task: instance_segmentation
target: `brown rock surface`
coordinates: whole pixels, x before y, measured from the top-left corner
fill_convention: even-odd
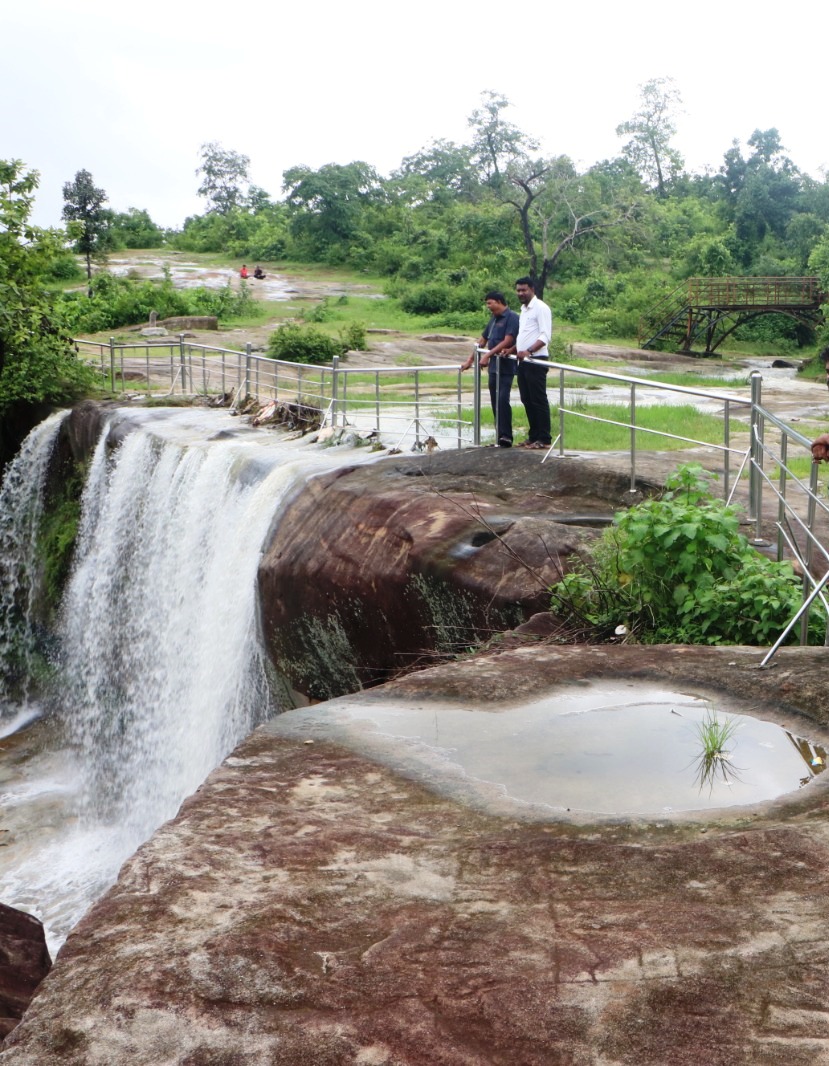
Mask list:
[[[0,903],[0,1041],[18,1024],[35,990],[52,966],[41,922],[32,916]]]
[[[308,482],[281,514],[260,566],[259,587],[265,634],[274,661],[295,689],[321,700],[388,678],[416,663],[467,648],[549,607],[549,588],[565,570],[569,556],[597,534],[593,522],[658,490],[659,480],[640,478],[638,492],[630,492],[629,475],[603,461],[571,459],[542,463],[538,453],[495,449],[470,449],[418,457],[392,457],[367,466],[341,469]]]
[[[265,726],[246,741],[123,868],[118,883],[75,929],[0,1058],[3,1066],[146,1064],[157,1066],[333,1066],[340,1063],[384,1066],[648,1066],[829,1063],[829,787],[820,777],[790,800],[694,818],[573,823],[499,816],[470,808],[342,745],[281,737]],[[414,674],[363,696],[366,701],[399,698],[401,707],[462,695],[466,703],[548,692],[579,679],[649,677],[710,698],[732,691],[754,710],[819,740],[829,726],[826,704],[827,651],[784,649],[771,669],[759,671],[760,653],[740,648],[547,647],[535,644]]]

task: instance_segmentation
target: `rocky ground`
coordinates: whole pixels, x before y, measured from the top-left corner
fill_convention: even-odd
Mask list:
[[[1,1066],[147,1064],[162,1066],[600,1066],[811,1066],[829,1061],[829,773],[777,800],[713,811],[615,818],[522,808],[520,803],[481,804],[446,788],[440,774],[414,773],[406,758],[381,758],[329,729],[328,720],[342,700],[316,705],[317,727],[292,734],[290,713],[250,736],[127,864],[116,884],[71,934],[29,1010],[0,1053]],[[409,710],[428,714],[461,703],[478,715],[509,714],[520,705],[602,681],[657,683],[775,723],[826,748],[829,744],[825,649],[784,649],[762,670],[757,649],[629,646],[568,647],[545,644],[517,631],[484,654],[414,673],[358,696],[368,716],[380,700],[397,705],[403,730]],[[768,380],[767,401],[792,417],[819,420],[825,407],[824,386],[795,380],[788,370]],[[603,349],[595,357],[628,368],[664,359],[646,353]],[[419,339],[437,362],[460,357],[469,342]],[[412,338],[373,336],[371,358],[389,358]]]
[[[495,815],[444,793],[437,786],[326,737],[324,703],[313,737],[277,735],[281,720],[254,733],[123,869],[118,883],[73,932],[0,1058],[4,1066],[152,1063],[156,1066],[270,1066],[274,1064],[406,1066],[701,1066],[829,1064],[829,793],[821,777],[783,802],[716,811],[703,817],[567,821],[566,815],[529,820],[516,809]],[[398,701],[400,713],[461,700],[484,715],[600,678],[653,679],[769,718],[827,744],[824,649],[783,651],[769,670],[759,671],[759,653],[749,649],[607,647],[565,648],[526,645],[413,675],[361,698]]]

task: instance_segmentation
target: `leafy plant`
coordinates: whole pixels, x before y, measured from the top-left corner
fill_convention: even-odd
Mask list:
[[[340,329],[338,333],[339,338],[345,351],[366,351],[368,347],[367,341],[366,328],[364,324],[360,322],[351,322]]]
[[[343,343],[317,328],[288,322],[272,333],[268,345],[268,355],[275,359],[310,364],[329,363],[334,357],[344,353]]]
[[[590,560],[585,560],[553,588],[552,608],[601,638],[609,637],[621,623],[635,639],[648,643],[681,643],[765,645],[773,641],[800,604],[801,586],[788,562],[776,563],[757,553],[739,531],[738,511],[709,494],[708,475],[697,463],[680,467],[668,481],[663,497],[643,502],[616,516],[615,526],[605,532]],[[814,613],[813,638],[822,643],[822,620]]]
[[[38,181],[36,172],[26,172],[19,160],[0,160],[0,416],[17,404],[70,402],[91,388],[94,378],[93,371],[79,360],[65,325],[53,299],[45,289],[42,280],[53,263],[64,255],[63,234],[57,231],[40,229],[29,224],[29,215]]]

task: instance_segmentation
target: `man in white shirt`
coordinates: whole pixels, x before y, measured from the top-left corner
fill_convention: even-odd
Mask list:
[[[535,284],[532,278],[525,276],[516,281],[516,294],[521,305],[518,336],[516,341],[519,394],[526,411],[529,425],[528,441],[522,446],[536,450],[549,449],[551,442],[551,429],[550,408],[546,388],[547,367],[541,364],[549,359],[548,344],[552,335],[552,313],[550,307],[535,296]],[[533,361],[527,362],[528,356]]]

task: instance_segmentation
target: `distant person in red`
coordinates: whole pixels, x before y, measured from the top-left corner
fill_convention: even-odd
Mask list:
[[[248,279],[249,275],[246,265],[243,265],[240,271],[240,277],[243,279]]]
[[[257,265],[254,270],[253,277],[256,279],[263,280],[266,276],[259,265]]]

